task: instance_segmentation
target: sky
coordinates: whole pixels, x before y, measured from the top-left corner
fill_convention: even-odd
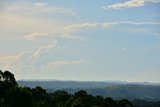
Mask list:
[[[110,81],[112,80],[117,81],[140,82],[160,82],[160,7],[160,0],[0,0],[0,69],[4,71],[8,70],[14,74],[17,80],[24,79],[26,80],[31,79],[44,79],[67,80],[90,81]]]

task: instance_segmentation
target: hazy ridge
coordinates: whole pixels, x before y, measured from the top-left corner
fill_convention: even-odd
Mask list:
[[[99,95],[106,97],[111,97],[115,99],[125,98],[133,100],[135,99],[152,100],[160,100],[160,87],[159,83],[140,82],[132,82],[114,81],[105,81],[101,82],[89,81],[67,81],[49,80],[28,80],[30,81],[25,80],[21,80],[19,81],[18,82],[19,86],[25,87],[23,86],[25,86],[33,88],[33,87],[40,86],[43,88],[44,88],[49,92],[53,92],[57,90],[64,90],[70,93],[73,93],[77,91],[82,89],[87,91],[87,93],[94,95],[94,96]]]

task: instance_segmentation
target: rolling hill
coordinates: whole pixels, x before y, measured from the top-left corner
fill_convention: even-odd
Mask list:
[[[111,97],[115,99],[119,99],[126,98],[131,100],[138,99],[146,100],[151,101],[160,100],[160,85],[156,84],[146,83],[137,83],[119,82],[120,81],[112,82],[113,81],[105,82],[95,82],[87,81],[89,82],[73,81],[28,81],[22,80],[24,81],[18,81],[19,86],[25,87],[23,86],[25,86],[33,88],[33,87],[40,86],[43,88],[44,88],[49,92],[53,92],[57,90],[64,90],[70,93],[73,93],[79,90],[86,90],[87,92],[88,93],[94,95],[94,96],[99,95],[106,97]]]

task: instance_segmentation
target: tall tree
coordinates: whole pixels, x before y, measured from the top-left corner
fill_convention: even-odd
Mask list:
[[[13,85],[17,85],[17,83],[14,76],[11,72],[7,71],[6,70],[3,74],[3,80],[5,83],[9,83]]]
[[[0,81],[3,81],[3,73],[0,69]]]

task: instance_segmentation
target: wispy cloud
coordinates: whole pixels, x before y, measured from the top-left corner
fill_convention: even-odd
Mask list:
[[[102,7],[104,9],[122,9],[120,10],[131,8],[141,7],[147,4],[148,3],[160,3],[160,0],[129,0],[129,1],[121,3],[116,3],[111,5],[107,5]]]
[[[18,60],[22,55],[24,53],[21,53],[15,56],[0,56],[0,62],[13,62],[18,61]]]
[[[32,52],[24,52],[14,56],[0,56],[0,63],[1,69],[8,70],[16,71],[16,74],[26,74],[26,76],[33,74],[33,75],[37,73],[37,72],[40,73],[51,70],[55,69],[59,67],[75,65],[88,64],[89,64],[88,60],[65,60],[67,59],[61,60],[56,60],[52,57],[57,50],[56,50],[54,45],[52,44],[50,45],[44,46]]]
[[[122,21],[120,22],[113,22],[99,23],[89,23],[91,22],[83,23],[75,24],[67,26],[65,28],[66,31],[73,31],[81,29],[88,29],[99,28],[103,28],[107,29],[117,25],[160,25],[160,22],[141,22],[127,21]]]
[[[145,0],[145,2],[157,3],[160,3],[160,0]]]
[[[77,17],[78,15],[71,9],[69,9],[58,7],[49,6],[47,3],[43,3],[39,2],[38,3],[34,3],[32,4],[32,8],[30,8],[34,11],[38,12],[39,11],[43,12],[56,13],[60,13],[67,14],[71,16]]]
[[[35,62],[37,62],[37,60],[43,58],[45,56],[50,57],[46,55],[51,52],[52,53],[56,50],[55,47],[55,46],[56,45],[52,44],[50,45],[49,45],[41,47],[37,50],[32,53],[28,58],[28,60],[29,60],[34,63]]]
[[[24,51],[24,52],[14,56],[0,56],[0,63],[1,69],[6,69],[18,72],[22,74],[26,72],[29,74],[39,71],[40,72],[45,70],[46,66],[48,66],[48,63],[54,62],[53,56],[57,48],[56,47],[56,38],[59,37],[72,39],[76,39],[72,36],[67,32],[63,30],[66,25],[65,19],[64,21],[58,19],[57,16],[65,17],[66,18],[73,18],[77,17],[76,13],[71,9],[58,7],[54,6],[51,6],[46,3],[32,3],[24,1],[17,1],[12,3],[9,3],[1,2],[4,3],[3,9],[0,9],[0,31],[7,32],[9,31],[17,34],[19,35],[14,38],[18,38],[21,37],[29,41],[36,41],[36,43],[40,45],[37,45],[33,50],[31,46],[29,49],[29,52]],[[65,58],[64,61],[60,61],[59,64],[56,62],[59,66],[64,65],[68,65],[84,63],[86,61],[82,60],[65,62]],[[42,40],[43,42],[41,46],[41,44]],[[19,33],[19,32],[23,32],[23,33]],[[20,37],[19,34],[21,35]]]
[[[75,13],[74,13],[72,9],[64,8],[53,6],[48,5],[47,3],[39,2],[32,3],[25,1],[17,1],[11,4],[8,3],[3,10],[3,11],[7,12],[18,13],[16,14],[20,13],[19,14],[27,16],[32,15],[37,15],[46,14],[44,15],[48,16],[47,13],[49,14],[52,13],[52,14],[55,13],[66,14],[71,16],[75,16],[77,14]]]
[[[39,67],[40,68],[42,67],[40,66],[45,66],[45,63],[48,63],[44,61],[43,63],[40,61],[42,60],[46,58],[46,57],[50,58],[51,54],[53,54],[54,53],[56,49],[55,50],[55,45],[53,44],[49,44],[51,45],[44,46],[32,52],[24,52],[20,53],[17,55],[4,56],[0,56],[0,66],[4,69],[8,69],[8,70],[12,69],[16,69],[18,72],[20,67],[21,71],[22,70],[26,68],[29,68],[26,70],[29,70],[33,72],[35,71],[39,71],[38,70],[36,66],[38,63],[42,63]],[[53,60],[52,58],[51,60]]]
[[[92,23],[88,22],[86,23],[82,23],[70,25],[65,28],[66,31],[70,31],[71,29],[74,30],[82,28],[82,29],[85,28],[95,28],[99,26],[103,26],[102,25],[101,23]]]
[[[11,32],[19,31],[24,32],[25,35],[26,33],[26,36],[22,35],[25,39],[34,41],[35,39],[36,38],[44,36],[47,37],[47,35],[56,34],[54,35],[58,36],[66,32],[62,32],[64,27],[68,24],[65,20],[60,20],[59,17],[65,17],[67,21],[67,18],[73,18],[77,17],[73,10],[73,9],[68,8],[64,8],[53,6],[51,6],[46,3],[32,3],[24,1],[15,1],[17,2],[9,3],[1,2],[6,6],[2,6],[3,8],[4,9],[0,9],[0,31],[2,30],[7,32],[8,30]],[[31,31],[31,34],[27,34],[30,33]]]
[[[0,63],[1,69],[8,70],[13,69],[11,68],[15,67],[15,65],[17,65],[20,61],[20,60],[23,55],[23,53],[20,53],[20,54],[13,56],[15,55],[5,56],[0,56]]]
[[[42,33],[44,32],[38,33],[39,32],[36,32],[32,33],[28,35],[23,36],[23,38],[31,41],[35,41],[36,38],[42,37],[46,37],[51,36],[47,33]]]
[[[46,66],[48,70],[49,69],[53,69],[63,66],[70,65],[74,65],[85,64],[89,64],[88,60],[74,60],[70,61],[64,60],[60,60],[62,61],[54,61],[50,63]]]

